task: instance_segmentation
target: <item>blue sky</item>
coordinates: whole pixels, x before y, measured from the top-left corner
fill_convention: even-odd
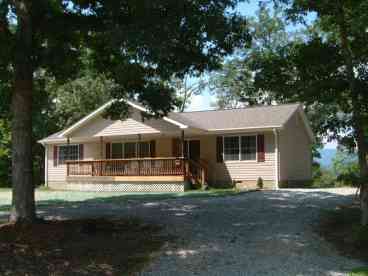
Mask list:
[[[214,96],[210,94],[208,90],[205,90],[201,95],[195,96],[194,96],[190,105],[187,110],[188,111],[204,110],[213,109],[212,105],[210,104],[216,101],[216,100]],[[248,2],[244,2],[238,5],[238,6],[236,10],[241,14],[245,16],[255,16],[255,12],[257,11],[258,7],[259,0],[251,0]],[[336,148],[337,144],[336,141],[332,141],[325,144],[324,148]],[[314,16],[312,14],[309,19],[313,20]]]
[[[208,90],[206,91],[200,95],[193,97],[191,104],[188,108],[188,111],[204,110],[213,109],[211,105],[211,103],[216,101],[215,97],[211,95],[210,94]],[[239,13],[245,16],[254,16],[257,9],[258,9],[258,5],[259,1],[257,0],[251,0],[248,2],[242,2],[242,3],[238,5],[237,10]]]

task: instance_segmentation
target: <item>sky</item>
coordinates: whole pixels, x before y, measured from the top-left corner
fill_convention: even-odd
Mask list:
[[[208,90],[206,90],[200,95],[194,96],[189,107],[188,107],[187,111],[194,111],[203,110],[214,109],[211,105],[211,103],[216,101],[216,100],[215,96],[211,95],[210,94]],[[258,4],[259,0],[251,0],[248,2],[243,2],[239,4],[236,10],[241,14],[245,16],[254,16],[256,11],[258,8]]]
[[[216,100],[215,96],[211,95],[207,88],[202,94],[193,97],[190,105],[187,109],[187,111],[207,110],[212,109],[214,107],[210,104],[216,101]],[[245,16],[255,16],[256,10],[257,12],[259,0],[249,0],[249,2],[243,2],[239,4],[236,10],[241,14]],[[337,141],[330,141],[332,142],[327,142],[324,146],[324,148],[331,149],[336,149],[337,145]],[[309,19],[313,20],[313,16]]]

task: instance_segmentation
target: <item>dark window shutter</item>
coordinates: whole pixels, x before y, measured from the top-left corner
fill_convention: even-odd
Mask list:
[[[217,161],[218,163],[222,163],[223,161],[223,138],[222,136],[218,136],[216,139],[216,149]]]
[[[150,151],[151,157],[156,157],[156,144],[155,140],[151,140],[153,141],[150,141]]]
[[[106,159],[111,159],[111,143],[106,143],[106,151],[105,156],[106,154]]]
[[[54,145],[53,148],[53,161],[54,167],[56,167],[58,162],[58,146]]]
[[[260,162],[265,162],[265,145],[264,136],[263,134],[259,134],[258,136],[257,134],[257,161]]]
[[[83,160],[84,158],[84,145],[83,144],[79,144],[79,160]]]

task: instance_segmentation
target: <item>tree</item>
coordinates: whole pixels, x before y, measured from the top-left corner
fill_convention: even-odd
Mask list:
[[[220,108],[234,108],[258,104],[270,104],[273,102],[284,102],[285,100],[272,92],[272,90],[266,91],[262,89],[257,89],[254,85],[254,79],[255,73],[254,68],[254,64],[272,54],[292,40],[295,40],[298,36],[298,32],[290,32],[286,31],[286,23],[282,16],[282,10],[279,8],[272,10],[265,5],[260,5],[259,9],[256,13],[256,17],[249,18],[249,28],[252,39],[251,47],[237,49],[237,54],[234,58],[227,60],[221,69],[213,73],[210,80],[211,91],[216,97],[217,101],[216,105]]]
[[[80,58],[85,48],[89,49],[94,68],[119,85],[119,89],[114,90],[111,96],[115,98],[132,97],[140,101],[159,116],[171,110],[175,100],[172,90],[165,84],[173,74],[180,77],[191,71],[201,72],[218,68],[222,58],[244,43],[248,40],[244,18],[229,11],[234,8],[239,0],[199,1],[182,0],[178,1],[160,0],[153,1],[143,0],[139,1],[113,0],[99,1],[91,0],[57,1],[3,0],[0,4],[0,70],[7,73],[0,76],[2,82],[8,82],[11,78],[12,98],[12,172],[13,196],[10,220],[32,222],[35,218],[34,186],[32,180],[32,112],[41,111],[33,108],[35,81],[36,75],[44,72],[59,81],[67,80],[77,71],[81,62]],[[109,111],[112,116],[122,116],[128,108],[114,104]]]
[[[323,98],[327,98],[321,94],[332,90],[335,98],[334,102],[347,118],[347,125],[351,130],[350,137],[354,139],[357,149],[359,159],[359,163],[361,187],[361,195],[362,224],[368,226],[368,167],[367,160],[368,146],[366,138],[367,121],[368,117],[367,74],[367,63],[368,53],[365,46],[368,41],[368,37],[366,36],[368,17],[366,11],[368,7],[368,1],[364,0],[348,1],[339,0],[331,1],[324,0],[320,1],[295,0],[293,1],[282,1],[290,4],[289,15],[294,18],[302,16],[310,12],[315,12],[318,16],[320,27],[323,32],[323,37],[311,41],[313,47],[314,53],[319,52],[316,56],[321,57],[321,51],[331,50],[336,59],[334,61],[340,63],[338,68],[332,68],[330,74],[324,74],[323,77],[328,75],[329,79],[339,80],[343,87],[329,87],[330,83],[326,82],[322,88],[316,91]]]
[[[176,92],[179,103],[179,104],[178,108],[179,112],[184,112],[185,110],[190,104],[193,97],[201,94],[205,88],[207,84],[207,82],[202,78],[195,79],[191,79],[191,77],[187,75],[182,78],[174,78],[170,83],[170,85]]]

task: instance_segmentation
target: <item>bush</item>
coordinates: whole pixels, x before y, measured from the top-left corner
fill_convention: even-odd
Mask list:
[[[352,235],[353,240],[356,246],[359,247],[367,248],[368,246],[368,226],[367,226],[358,225],[353,228]]]
[[[257,180],[257,187],[261,189],[263,189],[263,180],[260,176]]]
[[[313,179],[313,184],[312,186],[316,188],[322,188],[335,187],[336,180],[336,176],[329,170],[322,170],[321,168],[320,174]]]

